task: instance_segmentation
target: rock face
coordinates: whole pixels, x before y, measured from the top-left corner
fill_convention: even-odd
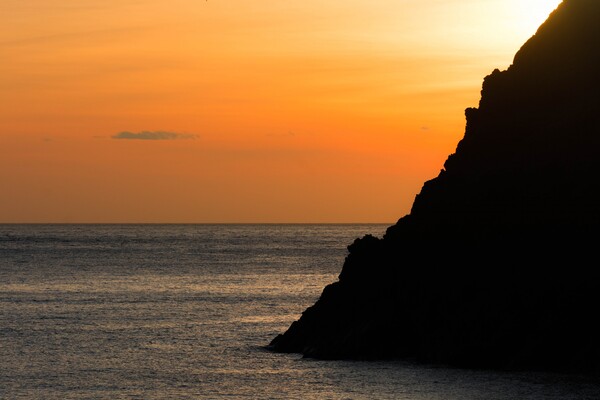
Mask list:
[[[515,55],[513,64],[505,71],[496,70],[484,79],[479,107],[466,109],[466,133],[436,178],[425,182],[410,211],[380,238],[367,235],[351,244],[338,281],[326,287],[319,300],[282,334],[273,339],[268,347],[278,352],[291,352],[322,359],[362,359],[407,358],[428,362],[474,367],[543,369],[600,373],[600,328],[596,327],[600,309],[600,113],[600,0],[565,0]]]

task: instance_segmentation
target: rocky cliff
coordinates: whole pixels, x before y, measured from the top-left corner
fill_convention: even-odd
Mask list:
[[[334,359],[408,358],[429,362],[478,367],[600,371],[600,329],[596,325],[600,307],[599,241],[600,237],[600,0],[565,0],[517,53],[511,66],[505,71],[496,70],[484,79],[478,108],[467,108],[465,134],[437,177],[425,182],[410,211],[378,239],[368,235],[351,244],[338,281],[326,287],[318,301],[268,346],[277,352],[299,352],[310,357]]]

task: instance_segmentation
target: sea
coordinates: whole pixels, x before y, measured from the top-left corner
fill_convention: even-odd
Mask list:
[[[144,224],[126,225],[58,224],[30,225],[0,225],[0,400],[25,399],[365,399],[456,400],[600,399],[600,381],[591,377],[550,373],[471,370],[401,361],[326,361],[309,359],[297,354],[277,354],[265,347],[316,301],[326,285],[336,281],[347,253],[347,245],[366,234],[382,237],[388,224]]]

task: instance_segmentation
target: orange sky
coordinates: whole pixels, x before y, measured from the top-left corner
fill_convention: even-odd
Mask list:
[[[385,0],[381,1],[335,0],[169,0],[1,0],[0,5],[0,145],[0,222],[394,222],[408,212],[424,181],[435,177],[465,131],[464,108],[477,106],[483,78],[495,68],[506,69],[516,52],[560,1],[554,0]]]

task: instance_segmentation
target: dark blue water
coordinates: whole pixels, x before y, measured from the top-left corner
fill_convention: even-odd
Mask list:
[[[336,280],[347,252],[346,247],[356,238],[368,233],[381,236],[388,225],[0,225],[0,399],[409,399],[413,400],[450,399],[514,400],[519,399],[600,399],[600,383],[584,377],[553,374],[474,371],[412,364],[408,362],[352,362],[307,360],[297,355],[272,354],[262,348],[276,335],[283,332],[306,308],[314,303],[325,285]]]

